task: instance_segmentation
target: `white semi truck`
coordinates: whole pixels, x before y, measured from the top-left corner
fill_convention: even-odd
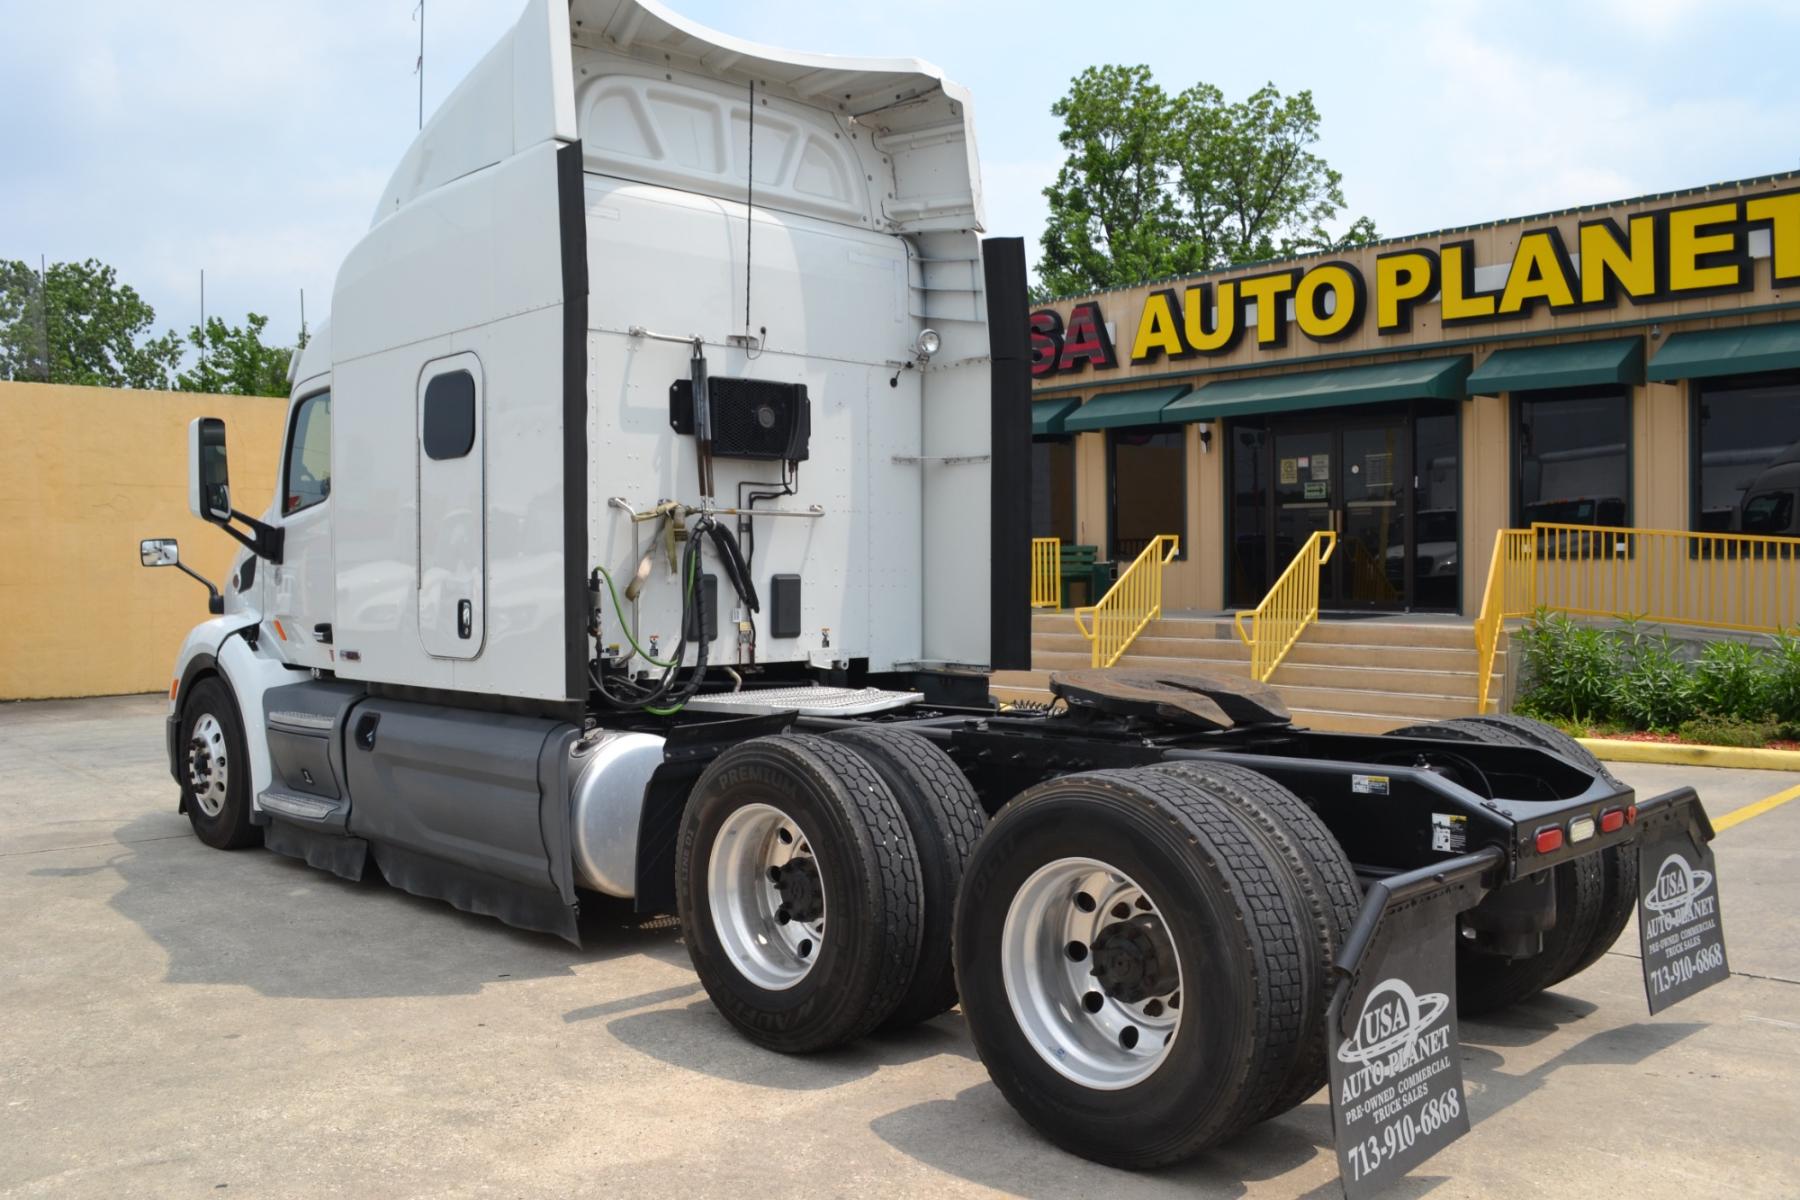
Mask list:
[[[223,423],[201,418],[190,429],[190,507],[244,544],[233,572],[177,655],[167,739],[182,810],[209,846],[267,849],[575,940],[584,896],[678,913],[696,970],[721,1012],[748,1037],[777,1051],[808,1052],[962,1007],[977,1049],[1004,1095],[1038,1128],[1070,1151],[1126,1167],[1172,1162],[1290,1107],[1353,1066],[1333,1104],[1359,1180],[1408,1163],[1463,1111],[1447,1074],[1398,1106],[1351,1108],[1363,1086],[1432,1049],[1446,988],[1469,1011],[1524,999],[1598,959],[1638,904],[1641,847],[1679,836],[1698,865],[1711,830],[1691,790],[1640,801],[1569,738],[1513,717],[1465,719],[1374,738],[1297,730],[1273,692],[1241,681],[1122,672],[1060,676],[1050,711],[1003,711],[988,700],[987,672],[1027,664],[1028,347],[1022,243],[984,238],[970,95],[925,63],[779,52],[701,29],[649,0],[528,0],[521,17],[418,134],[337,276],[331,320],[297,357],[276,496],[253,518],[231,489]],[[1393,1121],[1418,1098],[1422,1129],[1364,1142],[1356,1120]],[[173,541],[151,539],[145,565],[180,565]]]

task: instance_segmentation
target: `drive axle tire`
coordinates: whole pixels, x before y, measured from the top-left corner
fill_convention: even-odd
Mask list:
[[[881,1027],[894,1029],[912,1026],[948,1011],[958,1001],[951,948],[955,901],[968,860],[986,825],[986,815],[972,787],[948,755],[930,740],[916,733],[898,728],[867,727],[836,731],[827,736],[855,749],[882,778],[901,807],[918,853],[922,906],[922,935],[919,963],[910,989]]]
[[[251,822],[250,765],[240,714],[227,685],[217,677],[207,677],[195,683],[183,705],[179,744],[182,805],[199,840],[217,849],[238,849],[260,844],[263,831]]]
[[[1362,903],[1362,892],[1346,853],[1316,813],[1294,792],[1272,779],[1239,765],[1185,760],[1150,768],[1184,777],[1239,816],[1242,824],[1285,864],[1294,884],[1294,912],[1309,923],[1310,937],[1302,940],[1303,966],[1308,969],[1307,1001],[1299,1049],[1285,1085],[1257,1119],[1267,1119],[1289,1110],[1325,1086],[1328,1076],[1327,1010],[1332,992],[1331,968]]]
[[[1301,1033],[1302,968],[1293,930],[1305,917],[1292,911],[1277,879],[1284,870],[1216,799],[1177,774],[1142,770],[1090,772],[1056,778],[1027,790],[995,816],[971,860],[957,907],[955,953],[963,1010],[978,1054],[1001,1093],[1028,1122],[1064,1150],[1121,1168],[1150,1168],[1184,1159],[1226,1137],[1262,1112],[1286,1081]]]
[[[864,1035],[888,1017],[909,991],[919,957],[921,921],[917,852],[899,804],[879,774],[851,747],[815,735],[783,735],[746,740],[722,753],[697,780],[686,806],[675,867],[679,918],[694,968],[719,1012],[751,1041],[791,1054],[822,1050]]]
[[[1458,938],[1458,1013],[1475,1017],[1521,1002],[1591,965],[1612,946],[1630,915],[1636,900],[1635,847],[1627,846],[1580,858],[1553,868],[1557,923],[1544,933],[1541,952],[1528,958],[1510,959],[1478,952]],[[1506,715],[1459,718],[1392,731],[1392,735],[1428,737],[1547,749],[1616,784],[1616,779],[1579,743],[1560,731],[1529,718]]]

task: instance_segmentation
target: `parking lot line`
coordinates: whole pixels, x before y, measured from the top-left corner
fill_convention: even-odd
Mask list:
[[[1776,808],[1800,796],[1800,784],[1734,810],[1713,821],[1712,825],[1715,833],[1721,833],[1735,825]]]

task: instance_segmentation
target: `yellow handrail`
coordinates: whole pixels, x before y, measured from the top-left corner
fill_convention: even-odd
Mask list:
[[[1251,648],[1251,675],[1257,680],[1266,682],[1307,625],[1316,619],[1319,605],[1320,571],[1335,551],[1337,536],[1333,531],[1321,530],[1313,533],[1255,609],[1235,613],[1234,624],[1239,638]],[[1247,631],[1243,622],[1247,616],[1252,618],[1252,628]]]
[[[1074,614],[1078,629],[1091,644],[1093,667],[1109,667],[1115,664],[1143,628],[1162,613],[1162,568],[1179,553],[1179,538],[1175,535],[1158,535],[1119,576],[1111,588],[1096,604],[1075,609]],[[1084,616],[1092,619],[1091,626],[1083,620]]]
[[[1031,547],[1031,608],[1061,608],[1061,539],[1054,537],[1032,538]]]
[[[1493,665],[1505,619],[1534,611],[1535,573],[1533,559],[1533,538],[1528,531],[1502,529],[1497,532],[1482,602],[1474,627],[1477,655],[1477,713],[1488,713]]]
[[[1800,624],[1800,538],[1750,534],[1536,523],[1526,530],[1502,529],[1497,537],[1480,613],[1475,624],[1479,711],[1487,712],[1492,668],[1505,620],[1544,609],[1572,614],[1777,634]]]

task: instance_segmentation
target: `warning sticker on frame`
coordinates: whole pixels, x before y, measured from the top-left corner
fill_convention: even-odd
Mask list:
[[[1639,849],[1639,894],[1638,916],[1641,954],[1648,1004],[1652,1015],[1730,976],[1723,939],[1715,865],[1710,847],[1690,839],[1684,832],[1643,842]]]
[[[1388,795],[1390,791],[1390,777],[1385,775],[1368,775],[1352,774],[1351,779],[1352,792],[1356,794],[1379,795]]]
[[[1431,818],[1432,841],[1430,847],[1435,851],[1460,854],[1467,850],[1467,816],[1458,814],[1432,813]]]

